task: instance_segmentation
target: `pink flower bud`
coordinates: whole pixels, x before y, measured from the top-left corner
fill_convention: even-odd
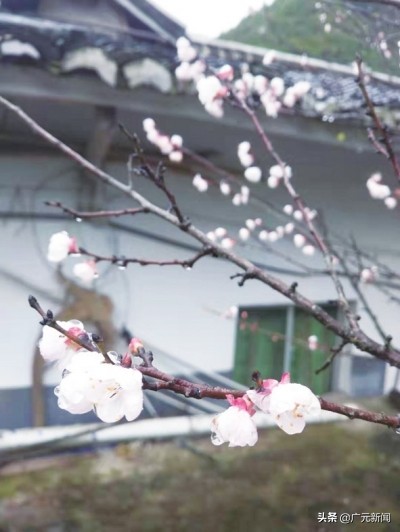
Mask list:
[[[133,337],[130,342],[128,348],[130,352],[134,355],[136,355],[139,351],[140,350],[144,349],[143,343],[138,339],[139,338]]]
[[[225,64],[219,69],[217,73],[217,77],[221,80],[223,80],[232,81],[234,77],[234,70],[232,66],[228,64]]]
[[[222,239],[221,243],[221,247],[224,249],[229,250],[233,248],[235,244],[235,242],[232,238],[226,237]]]
[[[319,345],[318,338],[316,335],[312,335],[308,337],[308,348],[312,351],[314,351],[318,349],[318,343]]]

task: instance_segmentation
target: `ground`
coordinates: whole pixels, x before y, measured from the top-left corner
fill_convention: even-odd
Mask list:
[[[212,446],[209,438],[159,443],[135,442],[92,452],[84,452],[25,462],[25,466],[8,466],[0,472],[0,532],[44,531],[61,532],[170,531],[211,532],[260,531],[299,532],[340,530],[363,531],[396,531],[400,529],[400,452],[400,435],[386,428],[348,421],[341,423],[308,426],[302,435],[289,436],[277,429],[269,429],[260,433],[260,441],[254,448],[234,449]],[[353,524],[318,523],[318,512],[357,513],[391,513],[391,523],[361,524],[361,517],[356,517]]]

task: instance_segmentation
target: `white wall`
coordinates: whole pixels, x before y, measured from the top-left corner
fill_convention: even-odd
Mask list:
[[[228,277],[238,271],[234,266],[207,257],[188,272],[179,267],[150,267],[130,266],[125,272],[102,264],[98,267],[102,273],[97,283],[98,290],[111,296],[115,305],[115,323],[118,328],[124,323],[139,337],[168,352],[210,370],[226,370],[232,368],[236,323],[213,314],[209,309],[222,312],[232,305],[271,305],[285,302],[284,298],[267,287],[250,281],[242,289]],[[63,292],[55,281],[52,268],[45,259],[48,238],[54,232],[65,229],[76,235],[83,246],[100,253],[162,259],[190,257],[192,252],[179,249],[107,228],[100,224],[13,219],[1,220],[0,238],[2,253],[0,264],[1,321],[0,350],[3,355],[0,364],[0,388],[27,387],[31,381],[31,365],[34,346],[40,332],[37,315],[27,305],[28,293],[38,294],[44,307],[58,308],[53,301],[40,294],[44,291],[54,298],[62,299]],[[334,220],[336,230],[342,234],[352,227],[360,241],[371,249],[393,250],[397,237],[397,213],[387,211],[381,204],[369,199],[365,187],[365,178],[376,168],[370,154],[359,154],[343,150],[323,148],[323,153],[294,153],[293,158],[299,173],[294,175],[312,205],[324,207],[328,220]],[[10,156],[0,155],[0,211],[57,212],[42,205],[44,199],[57,199],[71,206],[75,205],[79,183],[70,161],[53,156],[26,153]],[[190,178],[178,173],[170,182],[194,222],[207,231],[223,224],[236,231],[246,217],[263,215],[252,207],[235,208],[214,189],[203,196],[192,189]],[[398,309],[369,286],[367,293],[382,319],[385,328],[399,344]],[[190,243],[187,237],[151,216],[143,216],[132,219],[119,219],[118,222]],[[307,296],[321,302],[335,298],[335,290],[330,279],[300,279],[299,289]],[[283,264],[281,260],[263,252],[256,245],[236,249],[256,260],[275,265]],[[109,171],[124,180],[126,167],[124,163],[109,165]],[[138,181],[137,187],[165,205],[165,201],[146,184]],[[109,192],[108,208],[129,205],[125,199],[113,199],[115,192]],[[271,200],[282,196],[260,184],[256,190]],[[362,324],[372,337],[378,338],[369,320],[360,308]],[[289,243],[279,245],[281,250],[285,249],[296,258],[302,260],[303,256]],[[47,374],[47,382],[56,382],[58,376],[56,370]],[[399,257],[390,256],[391,265],[399,267]],[[387,377],[387,387],[391,387],[394,376],[393,370]],[[70,272],[72,264],[80,259],[70,259],[64,270]],[[318,259],[303,259],[311,265],[318,265]],[[269,214],[263,214],[267,224],[274,223]],[[287,277],[286,281],[292,283],[296,278]],[[7,273],[17,277],[13,282]]]

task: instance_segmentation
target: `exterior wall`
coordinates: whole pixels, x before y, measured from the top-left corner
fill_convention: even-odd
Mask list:
[[[55,279],[54,268],[45,260],[48,238],[52,233],[65,229],[76,235],[82,245],[100,253],[162,259],[190,257],[193,252],[107,227],[101,221],[95,224],[19,218],[17,212],[55,213],[42,205],[44,200],[56,199],[74,207],[81,193],[79,177],[71,162],[47,153],[0,154],[1,179],[0,210],[15,215],[3,219],[0,235],[2,254],[0,269],[0,291],[3,300],[0,349],[3,354],[0,375],[0,390],[26,389],[31,383],[31,366],[34,347],[40,333],[37,315],[26,305],[29,292],[38,295],[44,307],[61,308],[64,292]],[[199,262],[190,272],[177,267],[148,267],[130,266],[125,272],[102,264],[96,289],[111,296],[115,306],[114,321],[118,329],[125,324],[135,335],[167,352],[209,371],[227,371],[232,369],[236,323],[215,315],[214,311],[223,312],[232,305],[283,305],[287,301],[277,293],[250,280],[242,289],[228,277],[237,272],[233,266],[211,258]],[[393,267],[400,266],[400,260],[392,250],[397,237],[396,213],[387,211],[380,202],[370,200],[365,189],[365,178],[376,169],[375,158],[369,153],[362,154],[339,148],[320,147],[314,154],[305,144],[292,151],[293,164],[298,170],[297,179],[311,205],[323,208],[328,221],[332,219],[336,234],[348,234],[350,227],[360,243],[372,250],[381,250]],[[207,231],[223,225],[236,232],[246,218],[260,215],[250,206],[238,209],[212,189],[203,197],[192,188],[190,178],[177,172],[170,182],[186,212],[194,222]],[[117,221],[135,229],[140,229],[193,245],[188,238],[150,215]],[[399,342],[397,309],[372,287],[368,287],[367,293],[388,332]],[[319,302],[335,299],[335,291],[329,278],[300,278],[300,291]],[[255,244],[245,247],[238,246],[237,251],[267,265],[291,267],[269,253],[263,252]],[[336,387],[350,393],[349,360],[343,357],[336,369]],[[148,185],[138,180],[136,187],[164,205],[164,199]],[[125,180],[125,162],[109,164],[108,171]],[[108,208],[117,208],[127,204],[110,191],[106,195]],[[59,378],[57,368],[47,370],[45,381],[48,386],[55,384]],[[258,193],[269,199],[278,198],[282,195],[259,184]],[[376,338],[373,326],[360,308],[362,323],[367,333]],[[279,248],[299,259],[303,258],[290,243],[281,243]],[[396,370],[388,369],[385,379],[385,392],[393,386]],[[71,264],[80,259],[70,259],[64,268],[67,274],[71,272]],[[174,369],[161,359],[157,364],[165,370]],[[319,262],[315,259],[304,259],[314,266]],[[286,275],[285,280],[290,283],[297,279]],[[264,215],[266,221],[272,220],[270,213]]]

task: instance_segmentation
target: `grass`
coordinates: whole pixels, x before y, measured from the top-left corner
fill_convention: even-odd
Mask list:
[[[0,531],[35,531],[50,530],[50,526],[57,525],[60,531],[106,532],[110,531],[188,531],[193,532],[262,531],[359,530],[389,531],[399,530],[400,510],[398,503],[400,496],[400,437],[387,429],[379,428],[367,432],[350,430],[351,423],[309,426],[301,436],[288,436],[276,429],[261,432],[259,442],[254,448],[234,449],[212,447],[208,439],[189,441],[196,453],[173,443],[134,443],[85,455],[63,457],[38,471],[0,476]],[[317,512],[347,512],[352,513],[391,512],[392,523],[363,524],[359,521],[351,525],[317,524]]]

